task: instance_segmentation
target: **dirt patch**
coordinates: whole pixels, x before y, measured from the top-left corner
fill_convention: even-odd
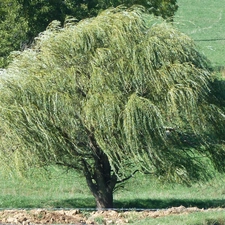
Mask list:
[[[103,224],[107,225],[114,224],[126,224],[133,221],[149,217],[154,218],[171,215],[182,214],[186,214],[194,212],[206,211],[207,210],[201,209],[194,207],[188,208],[181,206],[179,207],[174,207],[169,209],[154,211],[150,211],[148,210],[139,212],[135,211],[120,212],[112,210],[102,211],[98,211],[87,213],[81,212],[78,210],[53,210],[38,209],[32,210],[6,210],[0,211],[0,224],[20,224],[25,225],[48,224],[77,224],[75,225],[94,224],[92,225]],[[223,209],[208,209],[207,211],[217,210],[225,210]]]

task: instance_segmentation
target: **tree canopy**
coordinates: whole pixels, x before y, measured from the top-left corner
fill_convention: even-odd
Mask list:
[[[17,162],[20,158],[22,163],[28,165],[60,165],[72,168],[83,173],[92,192],[99,208],[112,207],[113,199],[112,193],[117,184],[126,180],[136,171],[142,171],[170,181],[183,182],[197,181],[208,176],[206,167],[209,162],[220,171],[224,171],[224,139],[225,117],[223,109],[211,92],[211,72],[206,59],[199,52],[191,39],[165,22],[152,16],[146,15],[141,8],[126,9],[119,7],[104,11],[95,18],[83,20],[75,24],[71,19],[62,28],[59,21],[52,22],[46,31],[42,33],[35,39],[35,43],[32,48],[18,54],[3,75],[0,97],[1,121],[4,131],[14,142],[17,146],[11,154],[7,145],[1,151],[3,155],[16,155]]]

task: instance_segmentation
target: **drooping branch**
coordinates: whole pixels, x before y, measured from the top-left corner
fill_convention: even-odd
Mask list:
[[[86,179],[86,181],[90,189],[94,195],[97,195],[98,190],[97,189],[96,184],[93,183],[93,178],[89,167],[87,162],[83,159],[81,161],[83,165],[83,172]]]
[[[117,181],[116,183],[119,184],[124,182],[128,180],[134,176],[138,171],[139,173],[139,170],[135,170],[133,173],[126,177]]]
[[[72,164],[64,162],[56,161],[55,164],[61,166],[62,166],[73,169],[79,171],[83,168],[81,165],[76,164]]]

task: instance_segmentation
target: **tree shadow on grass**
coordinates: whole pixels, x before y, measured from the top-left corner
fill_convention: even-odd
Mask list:
[[[48,199],[36,200],[32,201],[31,199],[27,198],[19,199],[15,199],[15,201],[9,201],[2,199],[1,200],[5,203],[0,205],[0,208],[21,208],[25,209],[38,208],[82,208],[95,208],[95,202],[94,198],[89,197],[87,198],[82,198],[70,199],[62,200]]]
[[[127,200],[121,201],[115,201],[115,207],[122,208],[139,208],[148,209],[146,208],[153,209],[161,209],[166,208],[183,206],[188,207],[208,208],[223,207],[225,207],[225,200],[220,200],[216,199],[216,200],[211,199],[209,200],[189,199],[140,199],[133,199],[135,200],[125,201]]]
[[[94,198],[88,197],[90,198],[81,198],[69,199],[57,201],[55,201],[51,203],[50,202],[51,207],[58,208],[95,208],[96,206]]]
[[[211,199],[209,200],[189,199],[139,199],[136,199],[132,200],[115,200],[114,203],[114,207],[122,209],[122,208],[139,209],[159,209],[182,206],[188,207],[209,208],[221,207],[225,207],[225,200]],[[83,199],[82,198],[78,199],[69,199],[55,202],[53,207],[60,208],[95,208],[95,202],[93,198],[87,198]]]

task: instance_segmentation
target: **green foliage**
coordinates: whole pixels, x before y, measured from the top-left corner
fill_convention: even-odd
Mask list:
[[[157,1],[153,0],[149,1],[143,0],[120,0],[114,1],[90,0],[86,1],[80,0],[66,0],[68,1],[56,0],[2,0],[0,4],[0,28],[1,32],[0,37],[0,68],[7,66],[7,58],[11,51],[23,49],[30,44],[34,37],[35,37],[41,32],[45,30],[49,23],[55,20],[61,21],[62,24],[68,16],[72,16],[76,18],[77,21],[95,16],[101,11],[112,6],[115,7],[121,4],[131,7],[134,4],[139,4],[146,7],[148,12],[158,16],[162,16],[164,18],[172,18],[178,7],[176,4],[176,0],[163,0]]]
[[[68,23],[61,29],[60,22],[54,21],[47,30],[38,36],[32,49],[28,49],[17,56],[6,71],[7,78],[1,90],[1,118],[8,130],[21,147],[16,151],[20,155],[25,156],[27,165],[36,163],[42,165],[57,164],[71,167],[80,171],[85,171],[84,175],[88,178],[91,183],[94,178],[98,187],[99,167],[105,180],[112,185],[112,179],[116,176],[121,181],[135,169],[154,174],[169,181],[184,182],[196,181],[207,176],[206,166],[210,159],[217,170],[224,171],[224,111],[215,104],[210,94],[211,75],[207,61],[198,51],[192,40],[168,24],[150,16],[148,26],[145,22],[146,15],[142,12],[142,8],[125,10],[121,8],[113,8],[103,12],[95,18],[81,21],[77,24]],[[107,168],[114,174],[111,178],[105,177]]]
[[[8,59],[7,58],[10,53],[10,52],[15,50],[20,49],[21,46],[26,39],[27,25],[27,23],[25,19],[21,14],[21,8],[19,4],[18,4],[14,1],[6,0],[2,0],[0,3],[0,57],[0,68],[6,66],[7,64]]]
[[[71,1],[53,0],[47,0],[49,1],[41,0],[15,0],[21,5],[21,9],[23,13],[23,15],[28,23],[29,29],[27,33],[28,38],[33,39],[39,33],[45,30],[49,23],[53,21],[54,20],[58,20],[62,22],[63,22],[65,18],[68,14],[72,13],[68,8],[67,4],[70,4]]]
[[[65,1],[59,0],[51,0],[47,1],[43,0],[16,0],[22,5],[22,9],[29,24],[29,28],[30,36],[32,37],[36,36],[40,32],[42,32],[46,28],[48,24],[54,20],[58,20],[63,23],[66,16],[74,16],[78,21],[83,19],[88,18],[95,16],[100,12],[110,7],[116,7],[122,4],[127,7],[137,4],[146,7],[148,12],[158,16],[162,16],[164,18],[172,18],[178,7],[175,0],[149,0],[151,1],[143,0],[118,0],[114,1],[108,0],[109,1],[97,0],[90,0],[86,1],[80,0],[69,0]]]
[[[92,1],[88,0],[90,1],[86,1],[87,3],[82,2],[84,1],[71,1],[71,5],[75,6],[72,8],[77,8],[78,5],[81,8],[78,10],[83,9],[83,13],[73,13],[74,17],[78,15],[79,20],[81,17],[82,19],[86,17],[95,16],[101,11],[106,9],[110,7],[116,7],[120,5],[123,5],[127,7],[131,7],[133,5],[139,5],[144,6],[147,10],[147,12],[151,13],[157,16],[161,16],[164,18],[172,19],[172,18],[177,10],[178,9],[178,5],[176,4],[177,0],[149,0],[151,1],[143,0],[118,0],[114,1],[110,0],[105,1],[103,0],[96,0]],[[86,9],[86,13],[84,13],[84,9]]]

